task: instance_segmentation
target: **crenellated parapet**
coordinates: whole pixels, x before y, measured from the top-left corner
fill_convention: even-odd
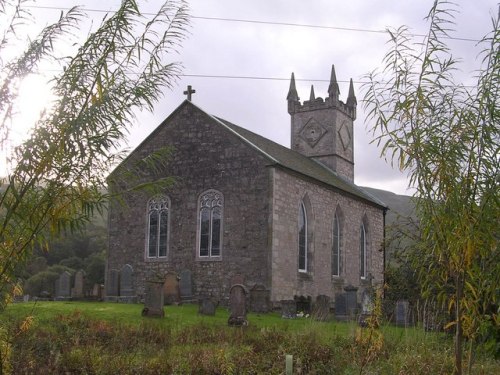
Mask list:
[[[310,98],[302,103],[300,101],[296,87],[294,73],[292,73],[289,92],[287,96],[289,114],[293,114],[301,112],[308,112],[312,110],[318,110],[331,108],[339,110],[342,112],[354,121],[356,118],[356,114],[357,100],[354,93],[353,80],[350,80],[349,90],[347,100],[345,103],[339,99],[340,92],[334,66],[332,65],[331,77],[328,92],[329,96],[324,99],[320,97],[316,98],[314,92],[314,87],[311,85],[311,91]]]

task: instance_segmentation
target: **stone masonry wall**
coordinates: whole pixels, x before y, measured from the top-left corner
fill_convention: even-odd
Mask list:
[[[343,291],[343,286],[352,285],[359,288],[358,293],[360,297],[368,284],[368,280],[360,279],[360,226],[364,219],[367,235],[367,273],[371,273],[374,278],[373,284],[381,284],[383,280],[383,254],[382,250],[383,234],[383,212],[380,207],[376,207],[359,199],[355,199],[323,186],[303,180],[278,168],[274,168],[272,177],[273,181],[272,225],[273,229],[272,244],[272,301],[278,301],[293,298],[294,294],[315,297],[321,294],[328,295],[333,299],[336,293]],[[308,203],[308,212],[310,263],[307,274],[298,272],[298,231],[297,226],[299,205],[304,196]],[[334,213],[339,207],[342,236],[341,248],[342,254],[342,269],[340,277],[331,276],[331,257],[333,236],[332,232]]]
[[[107,276],[112,269],[119,270],[125,263],[132,265],[134,272],[134,288],[139,298],[144,292],[144,282],[150,273],[179,272],[184,269],[191,270],[195,295],[212,295],[223,300],[228,296],[231,278],[237,274],[243,275],[248,286],[260,282],[270,289],[269,242],[268,234],[269,218],[269,170],[266,166],[267,160],[260,156],[247,144],[190,103],[185,102],[137,148],[125,162],[127,166],[165,146],[174,146],[174,155],[160,175],[155,176],[145,171],[144,181],[154,177],[175,176],[176,184],[164,193],[170,198],[170,233],[168,255],[166,259],[150,259],[146,257],[147,203],[151,196],[145,193],[129,193],[124,196],[125,206],[117,201],[112,203],[109,214],[109,248],[107,260]],[[198,197],[207,189],[216,189],[224,195],[223,221],[222,259],[209,261],[197,259]],[[115,191],[120,188],[111,183],[111,189]]]

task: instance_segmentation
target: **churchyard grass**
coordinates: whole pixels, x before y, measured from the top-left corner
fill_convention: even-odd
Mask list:
[[[353,323],[317,322],[309,318],[282,319],[278,313],[262,314],[248,314],[249,327],[227,327],[229,312],[223,308],[218,308],[215,316],[200,316],[197,305],[165,306],[165,318],[142,318],[141,313],[143,305],[133,304],[74,302],[38,302],[13,304],[0,314],[0,320],[7,331],[11,348],[11,360],[14,374],[32,373],[45,374],[69,373],[76,374],[183,374],[187,373],[214,374],[275,374],[284,373],[286,354],[293,354],[295,372],[322,374],[446,374],[452,371],[452,338],[446,334],[427,332],[418,328],[403,328],[385,325],[380,328],[381,336],[373,336]],[[478,355],[471,374],[500,374],[500,363],[484,355]],[[33,316],[32,320],[25,321],[26,316]]]

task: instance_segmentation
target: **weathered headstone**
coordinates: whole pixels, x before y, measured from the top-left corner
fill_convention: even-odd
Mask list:
[[[294,296],[294,299],[296,303],[296,308],[298,313],[309,314],[311,313],[311,304],[312,306],[311,300],[311,296]]]
[[[201,315],[207,315],[211,316],[215,315],[217,305],[213,298],[204,296],[199,299],[199,308],[198,313]]]
[[[100,284],[96,283],[97,284],[94,284],[92,289],[91,296],[93,299],[100,300],[102,299],[102,287]]]
[[[328,321],[330,318],[330,297],[326,295],[318,295],[314,304],[313,309],[312,316],[315,320],[322,321]]]
[[[358,288],[351,285],[349,285],[344,288],[344,289],[346,293],[346,298],[347,314],[351,320],[352,319],[356,316],[356,315],[358,311],[357,300],[357,292]]]
[[[189,300],[191,299],[193,294],[192,289],[192,274],[190,270],[186,269],[180,271],[179,277],[180,277],[179,283],[180,289],[180,296],[182,300]]]
[[[281,310],[281,317],[285,319],[293,319],[297,317],[297,308],[295,300],[282,300],[281,302],[280,300]]]
[[[250,311],[258,313],[265,313],[269,312],[270,308],[270,291],[266,289],[265,285],[259,284],[255,284],[253,288],[250,291]]]
[[[405,300],[400,300],[396,302],[395,311],[395,317],[396,325],[403,326],[407,326],[409,322],[408,323],[409,307],[409,302]]]
[[[335,302],[334,306],[335,312],[335,317],[338,321],[339,320],[343,321],[348,319],[347,313],[347,309],[346,294],[344,293],[340,293],[335,295]]]
[[[56,299],[69,299],[71,296],[71,276],[69,272],[65,271],[59,276],[59,277],[56,283],[56,291],[57,289]]]
[[[228,320],[228,325],[233,326],[241,326],[249,324],[246,318],[247,310],[246,301],[247,291],[243,284],[236,284],[231,287],[230,292],[229,302],[230,306],[230,316]]]
[[[23,302],[29,302],[30,298],[30,296],[28,295],[24,295],[23,298]]]
[[[147,281],[145,287],[144,303],[144,307],[142,311],[142,316],[153,317],[164,317],[164,312],[163,308],[164,304],[164,300],[163,281]]]
[[[72,297],[77,299],[85,297],[84,296],[84,273],[81,269],[75,273],[74,286],[71,293]]]
[[[108,277],[106,281],[106,297],[114,297],[119,296],[119,271],[114,269],[110,269],[108,273]]]
[[[174,273],[167,273],[164,283],[163,287],[164,293],[164,301],[166,305],[177,304],[181,302],[180,293],[179,281],[179,277]]]

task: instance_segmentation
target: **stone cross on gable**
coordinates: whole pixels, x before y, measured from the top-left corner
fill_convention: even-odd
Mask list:
[[[190,101],[191,101],[192,97],[192,94],[196,93],[196,90],[193,90],[191,85],[188,85],[187,88],[187,90],[182,93],[185,95],[187,95],[187,100]]]

